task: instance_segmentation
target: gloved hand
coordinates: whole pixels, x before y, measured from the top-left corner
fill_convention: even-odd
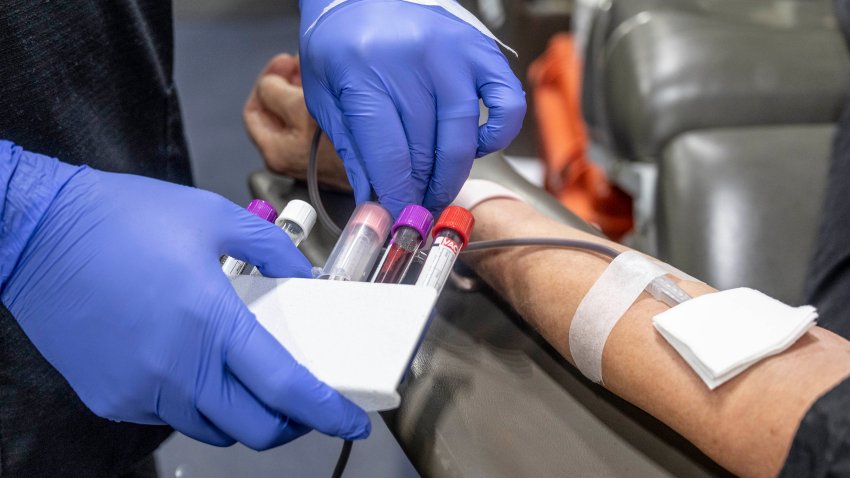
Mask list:
[[[403,1],[369,0],[350,0],[318,17],[329,0],[302,0],[300,52],[304,92],[309,111],[331,139],[344,163],[358,203],[369,199],[371,183],[381,203],[397,216],[405,204],[418,203],[437,213],[452,201],[467,178],[474,158],[506,147],[519,132],[526,107],[522,88],[495,42],[439,7],[424,6]],[[479,96],[489,109],[488,122],[479,128]]]
[[[85,404],[99,416],[113,420],[147,424],[169,424],[182,433],[209,444],[227,446],[237,440],[254,449],[264,449],[286,443],[313,429],[345,438],[362,438],[370,432],[367,414],[310,374],[264,329],[242,303],[220,269],[218,257],[224,253],[259,266],[264,275],[273,277],[310,276],[310,265],[280,229],[213,193],[136,176],[107,173],[87,168],[77,168],[0,142],[0,186],[6,186],[0,247],[2,299],[36,347],[67,380]],[[16,255],[12,270],[6,260]],[[23,248],[16,254],[15,243]]]

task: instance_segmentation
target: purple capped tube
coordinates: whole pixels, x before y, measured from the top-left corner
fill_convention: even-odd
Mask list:
[[[418,251],[424,244],[433,222],[433,217],[429,211],[420,205],[408,205],[403,210],[398,219],[392,227],[392,237],[386,252],[379,263],[371,282],[384,283],[401,283]]]
[[[269,222],[274,222],[277,216],[277,212],[271,204],[262,200],[256,199],[250,202],[246,209],[253,214]],[[227,276],[232,278],[242,274],[246,266],[246,262],[230,257],[226,256],[222,266],[222,269]]]

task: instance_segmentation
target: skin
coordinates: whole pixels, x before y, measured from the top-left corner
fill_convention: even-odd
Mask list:
[[[800,421],[814,401],[850,375],[850,342],[817,326],[785,352],[760,362],[712,392],[654,329],[650,319],[667,307],[644,293],[612,330],[603,352],[604,386],[670,426],[731,472],[744,477],[774,477],[781,469]],[[525,247],[463,255],[466,261],[572,364],[568,338],[571,320],[582,298],[608,265],[609,259],[582,251]],[[492,199],[472,208],[476,221],[472,241],[520,237],[561,237],[599,242],[622,251],[627,248],[545,218],[528,205],[511,199]],[[287,127],[265,131],[269,137],[257,138],[264,130],[249,125],[248,130],[256,143],[277,143],[280,147],[261,147],[266,163],[280,171],[295,171],[295,177],[303,177],[307,167],[300,152],[309,147],[309,135],[294,135],[290,139],[273,137],[288,134]],[[297,86],[263,90],[264,77],[282,72],[271,64],[261,76],[253,96],[282,96],[265,102],[279,104],[291,124],[309,124],[302,94],[296,94]],[[320,153],[320,179],[332,182],[345,173],[341,162],[331,148]],[[678,284],[694,297],[716,291],[705,284],[683,281]],[[523,224],[521,232],[510,225]]]
[[[603,352],[603,374],[606,388],[646,411],[675,429],[721,465],[738,475],[755,477],[774,476],[780,471],[799,423],[815,400],[850,375],[850,343],[826,330],[816,327],[787,351],[763,361],[714,391],[710,391],[675,351],[653,328],[650,319],[668,307],[644,293],[612,330]],[[566,249],[515,248],[467,255],[467,262],[500,293],[569,361],[573,362],[568,343],[571,320],[581,300],[606,267],[610,260],[585,252]],[[472,210],[477,222],[472,240],[504,239],[518,234],[509,224],[524,224],[520,235],[528,237],[561,237],[601,242],[621,250],[626,248],[547,219],[523,203],[512,200],[496,199],[482,203]],[[714,292],[710,286],[691,282],[679,282],[680,286],[693,296]]]
[[[271,171],[305,181],[311,141],[317,124],[308,113],[301,84],[300,65],[297,57],[287,54],[282,54],[273,58],[260,74],[246,102],[243,112],[243,119],[247,132],[260,152],[266,165]],[[324,186],[343,191],[351,190],[345,171],[332,143],[323,135],[317,155],[320,182]]]

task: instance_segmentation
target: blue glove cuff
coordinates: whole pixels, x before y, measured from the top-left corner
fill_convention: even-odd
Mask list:
[[[44,214],[64,184],[83,167],[63,163],[53,158],[28,152],[11,142],[0,140],[0,228],[0,290],[2,290],[13,271],[21,254]]]

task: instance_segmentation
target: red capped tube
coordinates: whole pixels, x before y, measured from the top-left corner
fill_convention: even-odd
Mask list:
[[[463,248],[468,244],[474,225],[474,219],[471,213],[464,208],[457,206],[449,206],[443,212],[434,227],[432,233],[434,241],[422,270],[416,283],[417,286],[431,287],[440,293],[444,286],[458,256]]]

